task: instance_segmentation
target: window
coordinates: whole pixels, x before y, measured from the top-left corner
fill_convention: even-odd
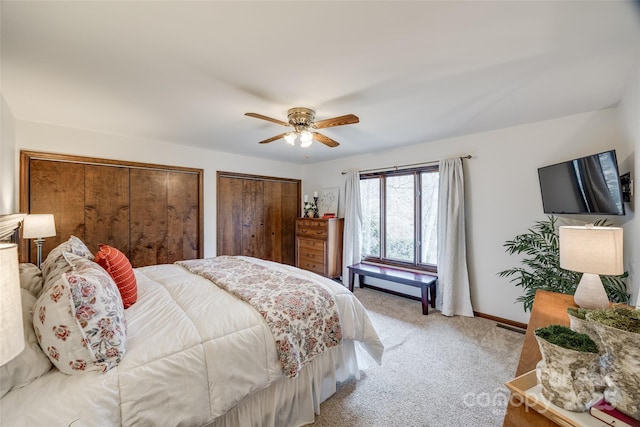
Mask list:
[[[360,183],[363,234],[362,239],[364,259],[390,264],[436,271],[437,257],[437,209],[439,176],[437,165],[416,169],[362,174]]]

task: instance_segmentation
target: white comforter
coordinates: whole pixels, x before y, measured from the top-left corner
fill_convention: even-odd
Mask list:
[[[211,282],[176,265],[161,265],[135,269],[139,293],[138,302],[126,310],[128,326],[128,351],[120,365],[104,374],[90,373],[68,376],[54,369],[26,387],[11,391],[0,402],[2,426],[43,425],[80,426],[84,425],[107,426],[126,425],[164,426],[177,425],[201,426],[212,422],[235,406],[246,397],[269,386],[284,376],[270,331],[260,314],[247,304],[215,286]],[[346,288],[332,281],[302,270],[252,258],[246,259],[313,280],[318,280],[335,294],[340,316],[344,340],[361,341],[371,356],[380,363],[383,347],[363,307]]]

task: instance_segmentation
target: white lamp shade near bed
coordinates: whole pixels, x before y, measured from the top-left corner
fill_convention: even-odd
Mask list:
[[[25,216],[23,223],[22,237],[28,239],[38,239],[47,237],[51,237],[56,235],[54,216],[51,214],[30,214]]]
[[[36,239],[34,240],[37,250],[37,266],[40,267],[42,260],[42,247],[45,237],[51,237],[56,235],[54,216],[51,214],[30,214],[24,217],[23,224],[22,237],[26,239]]]
[[[574,295],[574,300],[580,307],[593,309],[608,307],[609,301],[601,281],[599,275],[618,275],[624,273],[623,260],[623,229],[618,227],[597,227],[589,226],[564,226],[559,229],[560,266],[565,269],[584,273]]]
[[[21,303],[20,285],[17,248],[17,244],[0,243],[0,365],[3,365],[22,352],[24,348],[24,336]]]

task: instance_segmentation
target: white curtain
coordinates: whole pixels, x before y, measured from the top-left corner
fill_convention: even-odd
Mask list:
[[[345,207],[343,249],[342,276],[342,281],[345,286],[348,286],[349,275],[347,266],[361,262],[361,248],[362,218],[360,192],[360,179],[359,172],[356,171],[347,173],[345,185]]]
[[[446,316],[460,315],[473,317],[466,257],[465,219],[464,212],[464,182],[462,160],[458,158],[439,161],[438,233],[438,279],[436,303],[436,307]]]

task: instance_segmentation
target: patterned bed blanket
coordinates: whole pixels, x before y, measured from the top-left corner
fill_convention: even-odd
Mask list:
[[[275,339],[279,360],[286,375],[291,378],[296,377],[301,368],[327,349],[342,344],[342,330],[334,296],[320,284],[231,256],[220,256],[213,258],[176,262],[186,269],[207,279],[251,305],[263,316]]]

